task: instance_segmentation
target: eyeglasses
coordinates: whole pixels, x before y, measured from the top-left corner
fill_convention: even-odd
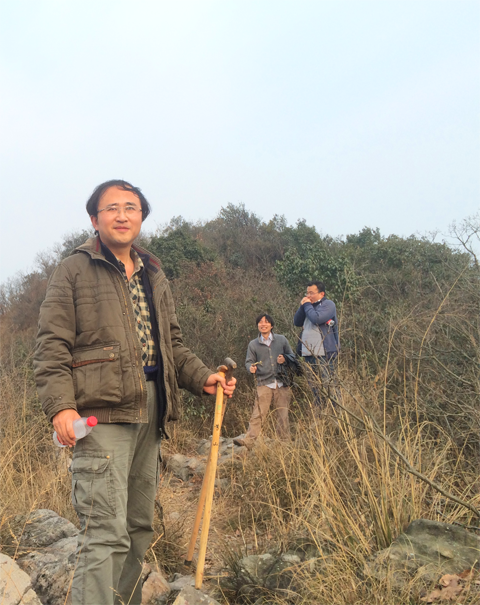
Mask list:
[[[106,212],[106,216],[111,216],[120,215],[122,210],[124,211],[127,216],[134,216],[138,212],[142,210],[142,209],[133,204],[128,204],[124,206],[120,206],[116,204],[111,204],[102,209],[98,210],[97,214],[101,212]]]

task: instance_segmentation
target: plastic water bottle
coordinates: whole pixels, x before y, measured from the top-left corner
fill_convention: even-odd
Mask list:
[[[82,438],[89,434],[93,428],[97,425],[97,418],[94,416],[87,417],[89,418],[83,417],[78,419],[73,422],[73,428],[75,436],[77,440]],[[53,434],[53,438],[54,444],[60,447],[67,447],[60,443],[57,436],[56,430]]]

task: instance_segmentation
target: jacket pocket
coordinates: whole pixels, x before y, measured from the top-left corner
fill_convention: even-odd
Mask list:
[[[115,504],[115,494],[109,455],[100,452],[82,451],[79,455],[74,455],[70,469],[72,473],[72,503],[77,513],[92,517],[114,517],[116,513]]]
[[[115,342],[96,346],[82,347],[74,350],[72,356],[72,368],[75,397],[78,407],[104,407],[109,404],[119,403],[122,395],[121,386],[120,347],[119,343]]]

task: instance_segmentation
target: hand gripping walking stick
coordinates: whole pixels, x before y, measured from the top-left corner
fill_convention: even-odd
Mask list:
[[[203,513],[203,521],[195,581],[195,588],[200,589],[203,582],[203,575],[211,514],[219,446],[221,427],[225,411],[225,406],[223,400],[223,389],[218,383],[215,411],[212,442],[206,467],[195,520],[191,538],[185,562],[187,566],[191,565],[193,554]],[[226,381],[229,382],[237,365],[232,359],[226,358],[223,365],[218,367],[217,371],[225,376]]]

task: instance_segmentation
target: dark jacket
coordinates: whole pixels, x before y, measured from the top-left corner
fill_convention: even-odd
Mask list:
[[[303,375],[303,370],[301,365],[295,353],[290,354],[286,353],[285,356],[285,363],[280,365],[279,364],[279,369],[280,379],[284,386],[291,386],[294,382],[295,377]]]
[[[294,317],[294,326],[303,327],[306,317],[314,324],[318,327],[322,334],[323,338],[323,345],[327,354],[340,351],[340,345],[338,329],[338,321],[335,304],[329,299],[324,298],[313,304],[308,302],[300,306]],[[332,328],[326,325],[326,322],[332,319],[335,323]]]
[[[100,422],[148,423],[146,382],[141,359],[141,347],[136,333],[134,313],[127,285],[119,270],[103,253],[100,240],[96,237],[90,239],[59,265],[50,279],[45,299],[41,307],[34,365],[37,388],[44,411],[50,420],[62,409],[75,409],[84,416],[95,415]],[[152,325],[157,325],[156,339],[159,344],[162,371],[159,381],[165,399],[161,417],[161,427],[166,421],[178,419],[180,398],[179,386],[197,395],[202,395],[204,384],[211,372],[183,343],[168,282],[160,266],[160,260],[135,245],[135,249],[141,257],[147,273],[155,315]]]

